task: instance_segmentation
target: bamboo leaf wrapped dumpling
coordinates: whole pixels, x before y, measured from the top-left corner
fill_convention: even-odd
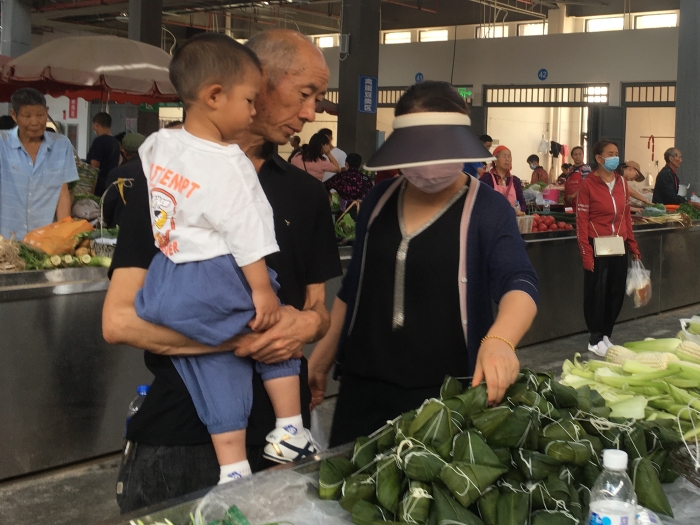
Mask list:
[[[568,508],[572,499],[571,493],[572,489],[555,475],[550,475],[546,480],[537,484],[531,488],[532,504],[533,509],[545,509],[550,510],[562,508],[562,505]]]
[[[560,383],[550,376],[544,376],[540,375],[541,380],[537,391],[548,401],[558,408],[576,408],[578,405],[578,393],[574,388]]]
[[[345,478],[354,473],[356,469],[352,462],[343,457],[335,457],[323,460],[320,465],[319,470],[319,496],[321,499],[332,500],[337,499],[340,495]]]
[[[553,404],[548,401],[534,390],[529,390],[526,384],[522,383],[514,383],[507,391],[505,396],[508,401],[515,405],[522,405],[534,408],[541,414],[546,417],[555,420],[561,417],[559,411],[555,408]]]
[[[397,453],[400,459],[400,465],[407,478],[417,481],[430,482],[438,478],[442,468],[446,465],[446,461],[441,458],[437,453],[412,440],[406,440],[399,445]]]
[[[549,456],[533,451],[520,449],[513,452],[512,457],[519,471],[529,480],[534,481],[538,481],[546,479],[551,474],[558,474],[561,464],[559,461]]]
[[[395,515],[398,511],[399,499],[402,488],[402,474],[398,465],[398,457],[391,455],[378,460],[376,470],[376,494],[378,503]]]
[[[437,524],[462,525],[483,525],[483,522],[474,514],[464,507],[447,492],[437,484],[433,484],[433,494]]]
[[[631,467],[632,479],[637,496],[639,505],[645,507],[654,512],[673,517],[673,513],[669,502],[659,480],[657,472],[651,462],[645,458],[638,458],[632,462]]]
[[[580,525],[580,523],[571,513],[563,511],[538,510],[531,515],[530,525]]]
[[[523,447],[536,449],[539,430],[539,418],[534,410],[519,406],[512,410],[506,404],[495,408],[486,410],[472,417],[472,423],[482,434],[489,446],[494,447],[518,448]]]
[[[589,460],[591,456],[591,450],[587,444],[579,442],[553,441],[545,447],[545,454],[563,463],[581,466],[585,465]]]
[[[487,408],[488,400],[487,388],[485,383],[482,383],[476,387],[466,389],[464,392],[450,399],[445,402],[451,410],[457,412],[463,419],[467,420],[471,416],[478,413]]]
[[[646,439],[643,428],[636,425],[625,433],[623,438],[624,448],[628,455],[630,462],[641,457],[647,457],[648,453],[646,443]]]
[[[461,432],[454,440],[452,455],[454,461],[455,461],[501,468],[505,466],[477,432],[473,430]]]
[[[496,468],[487,466],[470,464],[462,462],[456,462],[445,465],[440,474],[440,478],[457,500],[461,504],[466,508],[476,501],[487,489],[491,485],[507,471],[506,467]]]
[[[463,386],[461,382],[452,376],[446,375],[443,381],[440,391],[440,399],[444,401],[455,397],[459,395],[463,392]]]
[[[425,402],[418,411],[408,430],[410,437],[434,449],[443,459],[448,460],[452,449],[452,442],[454,437],[458,432],[453,422],[450,409],[441,401],[433,399]]]
[[[484,521],[485,525],[499,525],[498,516],[498,512],[499,502],[501,495],[496,486],[491,486],[477,501],[478,510],[482,520]]]
[[[432,494],[432,485],[416,481],[410,481],[409,487],[402,500],[399,506],[398,517],[399,521],[405,523],[419,524],[426,523],[430,515],[433,499]]]
[[[374,469],[366,469],[374,460],[377,453],[377,444],[376,439],[371,439],[367,437],[358,437],[355,442],[351,460],[358,471],[364,469],[368,472]]]
[[[529,520],[529,494],[518,492],[510,492],[501,495],[498,504],[497,521],[498,525],[527,525]]]
[[[356,503],[361,500],[370,502],[374,501],[375,495],[375,481],[369,474],[355,474],[346,480],[342,487],[342,496],[339,503],[342,508],[351,513]]]
[[[385,522],[391,518],[390,514],[380,507],[369,502],[368,501],[360,500],[352,507],[352,522],[356,525],[373,525],[378,522]]]

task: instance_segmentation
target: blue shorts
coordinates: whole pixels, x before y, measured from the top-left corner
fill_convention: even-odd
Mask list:
[[[246,324],[256,315],[250,288],[242,271],[230,254],[205,261],[176,264],[159,252],[150,265],[143,288],[138,291],[135,302],[137,315],[144,320],[170,328],[191,339],[207,346],[216,346],[240,334],[251,331]],[[298,375],[300,370],[300,360],[294,359],[272,365],[266,365],[247,358],[238,358],[231,351],[194,357],[173,357],[172,361],[186,385],[201,419],[211,434],[216,434],[246,428],[252,402],[252,373],[254,367],[264,381],[277,378]],[[275,273],[268,268],[273,289],[276,293],[279,289]]]

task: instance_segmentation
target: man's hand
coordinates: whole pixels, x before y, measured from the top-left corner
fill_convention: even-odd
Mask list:
[[[519,361],[515,353],[509,345],[497,339],[488,339],[482,343],[478,352],[477,361],[472,383],[472,387],[478,386],[485,378],[487,388],[489,405],[493,406],[501,402],[506,391],[516,380],[520,369]]]
[[[327,386],[328,372],[327,372],[312,364],[312,360],[309,361],[308,376],[308,381],[311,392],[311,399],[310,410],[321,404],[324,400]]]
[[[318,314],[313,311],[299,311],[290,306],[284,306],[280,308],[280,321],[265,332],[242,338],[234,353],[240,357],[249,357],[257,361],[269,364],[280,362],[292,358],[300,358],[305,344],[312,341],[317,330]]]

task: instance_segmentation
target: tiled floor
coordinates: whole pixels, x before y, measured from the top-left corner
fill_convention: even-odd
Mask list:
[[[35,525],[41,523],[56,525],[86,525],[118,515],[119,511],[115,501],[114,489],[119,460],[118,454],[70,467],[0,483],[0,523],[15,525]],[[579,351],[587,359],[595,356],[586,352],[587,334],[581,334],[525,348],[518,351],[522,366],[538,371],[560,372],[563,361]],[[662,314],[617,325],[612,341],[621,343],[646,337],[672,337],[679,329],[678,319],[691,316],[700,310],[700,304]],[[328,431],[334,403],[331,398],[319,412],[321,426]]]

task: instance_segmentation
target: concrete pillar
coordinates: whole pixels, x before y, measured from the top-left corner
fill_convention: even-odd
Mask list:
[[[19,0],[3,0],[1,18],[2,34],[0,44],[0,54],[14,58],[30,50],[31,38],[31,3],[23,2]]]
[[[162,14],[163,0],[129,0],[129,13],[128,38],[153,45],[157,47],[161,47],[162,20]]]
[[[680,0],[677,85],[676,96],[676,113],[675,146],[681,150],[683,157],[683,163],[679,173],[682,183],[691,183],[697,193],[700,188],[700,106],[697,102],[697,90],[700,83],[700,36],[697,29],[700,25],[700,3],[696,0]]]
[[[359,84],[360,76],[378,77],[380,26],[380,0],[344,0],[343,5],[343,26],[340,32],[350,35],[349,55],[342,55],[339,67],[339,99],[337,145],[347,153],[358,153],[367,161],[376,149],[376,113],[363,113],[359,111],[358,102],[361,93]]]

